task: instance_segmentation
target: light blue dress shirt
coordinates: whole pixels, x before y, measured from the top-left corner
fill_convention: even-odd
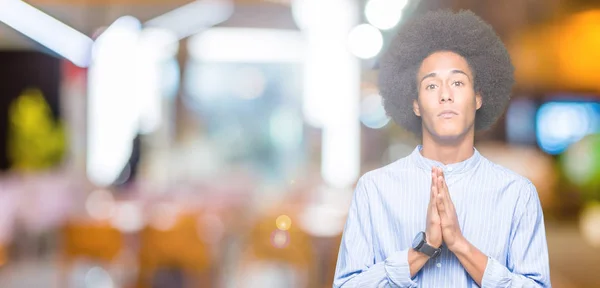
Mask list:
[[[486,159],[475,148],[473,156],[463,162],[447,165],[423,157],[420,151],[422,147],[418,146],[411,154],[384,167],[368,172],[359,179],[350,208],[340,247],[333,287],[478,287],[453,253],[443,246],[441,256],[429,260],[415,276],[411,278],[408,263],[408,252],[417,233],[425,230],[427,206],[430,198],[431,172],[433,166],[442,167],[463,235],[468,241],[489,257],[482,281],[482,287],[550,287],[549,263],[543,213],[535,186],[527,179]]]

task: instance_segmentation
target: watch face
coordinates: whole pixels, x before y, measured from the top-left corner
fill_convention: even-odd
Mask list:
[[[414,239],[412,245],[413,249],[417,249],[420,248],[420,247],[425,240],[425,233],[423,232],[419,232]]]

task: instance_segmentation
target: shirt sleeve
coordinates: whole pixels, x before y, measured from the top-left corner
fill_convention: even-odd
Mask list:
[[[373,250],[371,217],[369,207],[369,201],[367,191],[375,188],[371,181],[367,180],[363,176],[358,182],[349,211],[340,246],[334,279],[333,288],[365,287],[417,287],[416,278],[411,279],[408,261],[408,250],[398,251],[390,256],[384,261],[376,263]]]
[[[482,281],[482,287],[551,287],[549,267],[549,261],[543,214],[536,188],[530,181],[525,186],[523,193],[524,204],[518,207],[517,220],[514,224],[514,233],[511,233],[511,238],[506,267],[498,261],[490,257],[485,270]]]

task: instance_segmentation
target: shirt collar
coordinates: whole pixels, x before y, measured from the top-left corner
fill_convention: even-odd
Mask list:
[[[420,168],[431,172],[432,168],[436,166],[441,167],[445,174],[457,174],[466,172],[476,167],[480,162],[482,157],[476,148],[473,148],[474,152],[472,156],[465,160],[461,162],[445,165],[440,162],[426,158],[421,154],[422,145],[418,145],[411,154],[411,157],[416,165]]]

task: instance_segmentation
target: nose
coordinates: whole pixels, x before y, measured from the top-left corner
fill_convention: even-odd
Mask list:
[[[444,86],[441,90],[440,101],[441,103],[452,102],[453,102],[453,97],[451,92],[449,91],[452,90],[448,87]]]

